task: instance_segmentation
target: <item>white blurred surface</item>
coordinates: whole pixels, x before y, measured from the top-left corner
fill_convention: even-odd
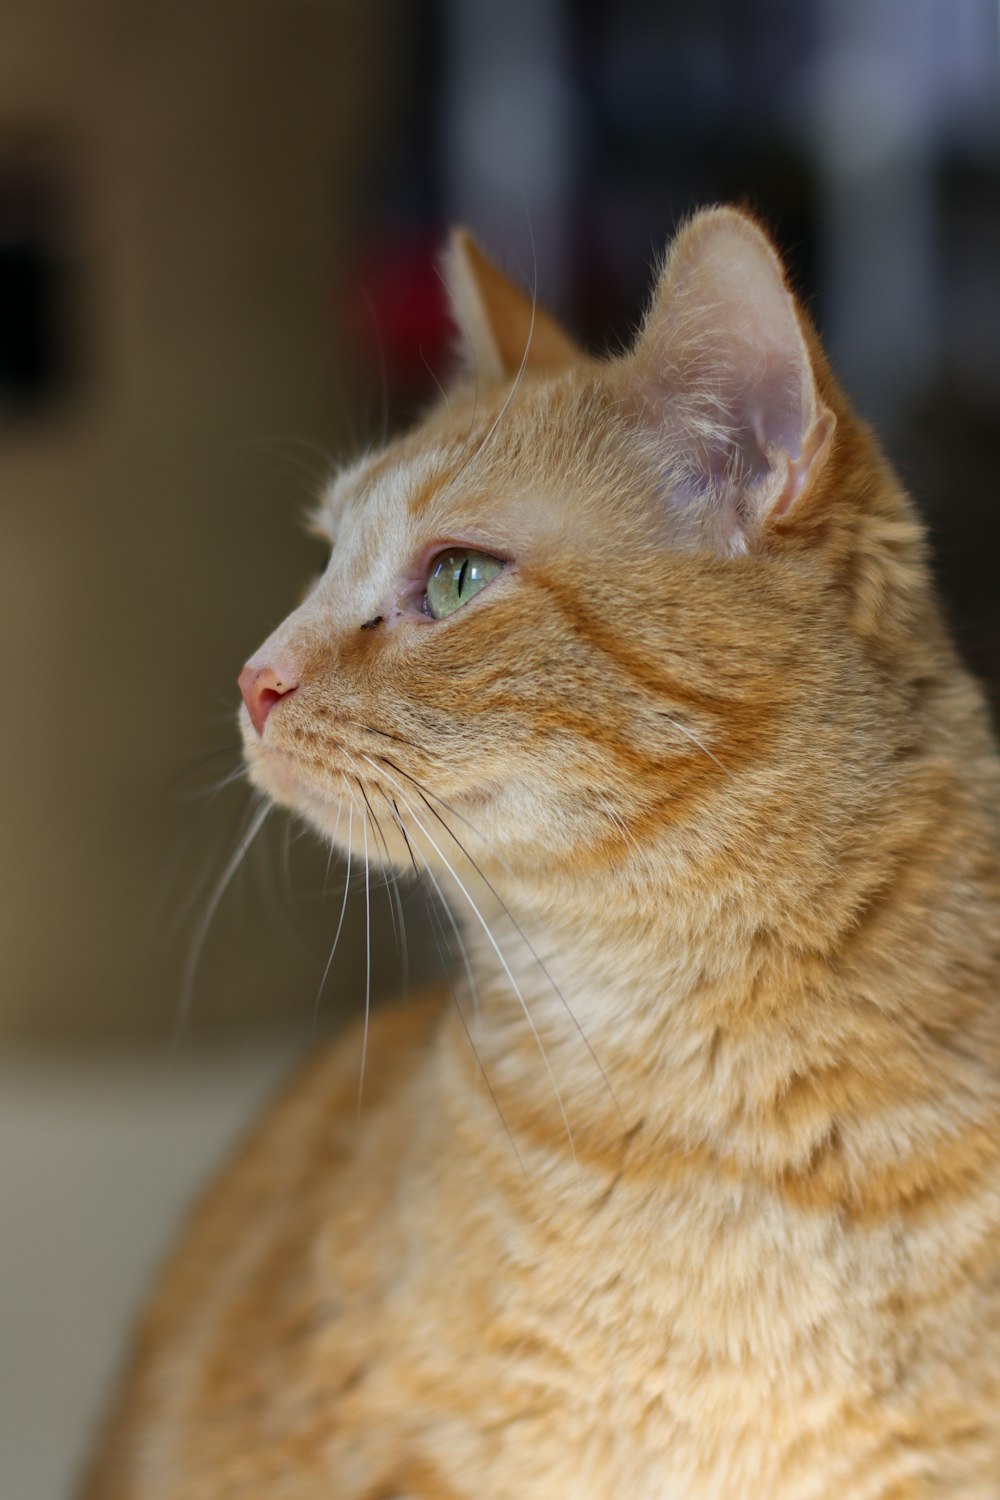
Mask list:
[[[70,1495],[124,1352],[130,1323],[143,1301],[152,1274],[176,1234],[187,1205],[292,1062],[294,1045],[284,1039],[225,1051],[202,1048],[190,1059],[137,1055],[69,1061],[13,1057],[0,1063],[0,1500],[57,1500]]]

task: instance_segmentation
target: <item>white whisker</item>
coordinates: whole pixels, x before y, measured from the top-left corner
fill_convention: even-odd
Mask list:
[[[178,800],[186,802],[204,800],[210,804],[227,787],[245,779],[247,769],[242,764],[220,780],[206,787],[179,794]]]
[[[290,911],[293,905],[292,892],[290,847],[291,847],[292,820],[286,816],[284,823],[284,834],[282,842],[282,854],[281,867],[284,887],[283,892],[286,912]]]
[[[578,1170],[574,1139],[564,1103],[542,1039],[523,994],[509,966],[476,902],[448,859],[405,798],[400,797],[411,818],[445,865],[483,930],[499,961],[524,1015],[542,1059],[560,1111],[575,1166]]]
[[[337,840],[343,812],[343,798],[338,804],[338,811],[337,820],[333,834],[330,838],[323,883],[323,896],[327,894],[333,858],[337,848]]]
[[[404,917],[397,875],[392,866],[392,860],[386,839],[380,823],[370,803],[359,775],[354,757],[346,752],[354,770],[355,778],[367,811],[371,816],[373,831],[385,857],[385,867],[382,872],[397,951],[400,955],[404,994],[409,992],[409,956]]]
[[[398,915],[400,944],[400,959],[402,975],[402,986],[404,998],[408,997],[410,986],[410,971],[409,954],[402,900],[400,892],[398,875],[393,871],[391,875],[391,887],[387,886],[391,891],[391,897]]]
[[[184,971],[175,1021],[175,1034],[180,1030],[190,1014],[196,972],[212,922],[222,899],[238,869],[269,815],[272,804],[265,802],[255,812],[249,827],[223,869],[210,896],[194,933]]]
[[[459,925],[453,913],[450,905],[425,855],[419,849],[426,873],[432,884],[447,915],[458,946],[468,983],[470,996],[472,1000],[474,1017],[478,1026],[481,1018],[480,1002],[478,988],[472,967]]]
[[[470,466],[486,449],[512,402],[519,388],[527,366],[533,339],[536,316],[536,289],[533,287],[530,321],[525,347],[520,364],[507,395],[500,409],[479,445],[462,466],[458,473]]]
[[[409,960],[404,917],[397,874],[393,868],[388,844],[380,823],[362,787],[362,794],[372,818],[373,828],[383,851],[386,863],[383,875],[395,940],[400,957],[403,974],[403,991],[408,993],[409,983]]]
[[[452,994],[453,1003],[479,1071],[479,1076],[485,1084],[520,1168],[531,1190],[535,1191],[514,1137],[479,1052],[461,1006],[443,949],[443,933],[437,911],[428,899],[427,910],[435,931],[434,935],[440,961]],[[461,937],[460,928],[425,856],[421,854],[426,872],[434,885],[462,950],[470,983],[475,990],[475,983]],[[475,1002],[478,1020],[478,993]]]
[[[371,970],[370,870],[369,863],[367,825],[367,810],[363,810],[363,827],[365,878],[366,966],[365,989],[364,1026],[357,1099],[357,1122],[360,1126],[361,1109],[366,1067],[370,1013]]]
[[[605,814],[620,834],[626,846],[634,852],[639,862],[651,878],[655,873],[648,856],[641,848],[635,839],[634,835],[620,815],[602,798],[600,805]]]
[[[695,734],[682,723],[663,711],[657,711],[658,715],[690,740],[727,775],[732,777],[733,773]]]
[[[494,848],[490,839],[463,814],[450,803],[431,790],[387,756],[379,755],[376,760],[390,767],[414,786],[425,800],[429,798],[461,823],[475,835],[490,853],[491,857],[499,863],[507,874],[513,878],[514,873],[509,864]],[[371,757],[365,756],[369,763],[378,774],[382,774]],[[441,815],[432,809],[435,817],[447,828]]]
[[[624,1115],[612,1084],[585,1031],[549,970],[521,926],[492,883],[469,853],[445,820],[428,801],[420,784],[413,777],[407,777],[413,783],[429,811],[473,868],[486,887],[502,907],[504,913],[552,989],[584,1045],[599,1073],[619,1116],[624,1122]],[[384,775],[369,757],[364,756],[378,773]],[[399,783],[390,775],[389,780],[399,788]]]
[[[347,843],[347,861],[341,907],[334,938],[319,985],[313,1007],[313,1035],[316,1033],[320,1002],[338,946],[344,922],[349,893],[352,859],[351,837],[353,822],[353,796],[348,806],[349,820]],[[340,825],[340,813],[338,813],[337,832]],[[329,873],[329,862],[326,869]],[[331,855],[333,847],[331,843]]]

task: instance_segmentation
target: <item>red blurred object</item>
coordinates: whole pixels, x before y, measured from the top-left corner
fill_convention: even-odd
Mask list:
[[[349,267],[344,282],[346,298],[342,316],[359,348],[369,354],[369,362],[374,371],[383,366],[391,393],[432,385],[431,370],[436,374],[447,361],[452,334],[446,295],[438,266],[446,235],[426,232],[405,234],[394,231],[363,249],[354,267]]]

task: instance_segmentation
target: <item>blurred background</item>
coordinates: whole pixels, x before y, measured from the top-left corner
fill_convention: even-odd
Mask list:
[[[419,411],[446,361],[448,329],[434,260],[449,222],[469,223],[496,257],[596,348],[620,346],[639,320],[653,262],[681,216],[706,201],[744,201],[771,223],[858,407],[877,424],[931,525],[942,586],[968,660],[1000,692],[999,524],[995,450],[1000,414],[1000,10],[996,0],[702,0],[697,6],[575,0],[4,0],[0,22],[0,637],[8,644],[0,774],[0,1475],[1,1500],[49,1500],[68,1493],[148,1278],[192,1192],[293,1056],[361,1006],[364,903],[354,900],[327,984],[316,998],[339,909],[343,875],[297,826],[270,818],[220,900],[214,894],[249,826],[249,793],[238,777],[235,674],[322,561],[299,522],[335,466]],[[376,898],[375,989],[388,994],[405,983],[382,898]],[[412,982],[435,967],[420,895],[406,895]]]

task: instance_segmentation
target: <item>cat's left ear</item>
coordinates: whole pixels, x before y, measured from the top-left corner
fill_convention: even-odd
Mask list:
[[[540,305],[515,286],[487,257],[466,230],[454,229],[444,258],[444,273],[453,319],[460,334],[460,352],[465,365],[482,380],[512,379],[522,368],[540,373],[556,373],[584,357],[575,342]]]
[[[661,274],[639,342],[624,368],[630,396],[661,466],[663,494],[670,506],[709,524],[725,550],[744,551],[754,533],[774,518],[793,517],[830,456],[836,419],[821,397],[818,366],[820,348],[786,281],[781,261],[766,234],[752,218],[734,209],[713,209],[698,214],[678,233]]]

